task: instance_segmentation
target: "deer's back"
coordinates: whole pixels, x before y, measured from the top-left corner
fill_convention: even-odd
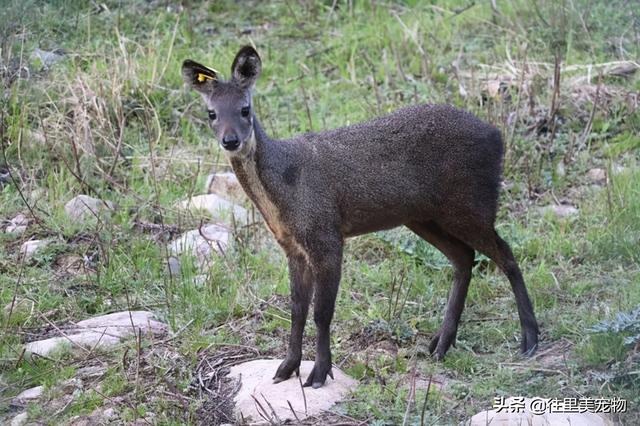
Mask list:
[[[453,219],[473,214],[485,221],[494,222],[497,205],[503,147],[499,131],[471,114],[447,105],[418,105],[400,109],[388,115],[366,122],[321,133],[306,134],[292,140],[304,154],[301,178],[306,194],[313,193],[313,204],[308,206],[309,210],[330,209],[337,205],[343,230],[347,236],[397,226],[412,220],[422,220],[444,215],[453,215]]]

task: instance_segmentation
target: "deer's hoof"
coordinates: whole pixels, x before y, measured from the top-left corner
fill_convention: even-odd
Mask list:
[[[285,358],[278,368],[274,377],[273,378],[273,383],[276,384],[289,379],[294,371],[298,377],[300,374],[299,372],[300,360]]]
[[[312,388],[317,389],[323,386],[326,380],[327,375],[333,379],[334,379],[330,362],[320,362],[316,361],[312,370],[307,379],[303,385],[303,387],[307,387],[311,386]]]
[[[438,361],[443,360],[445,356],[451,345],[455,345],[456,331],[452,332],[446,333],[441,330],[440,329],[432,339],[429,345],[429,351],[433,358]]]
[[[529,330],[523,330],[521,337],[521,352],[525,357],[529,357],[535,354],[538,347],[538,331],[534,329]]]

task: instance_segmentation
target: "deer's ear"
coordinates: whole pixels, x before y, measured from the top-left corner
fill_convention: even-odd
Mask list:
[[[206,93],[212,91],[218,81],[217,72],[194,61],[190,60],[184,60],[182,67],[182,73],[184,81],[191,87],[202,93]]]
[[[240,49],[235,58],[231,67],[232,75],[232,81],[240,87],[244,89],[251,88],[255,83],[261,72],[261,60],[258,54],[254,48],[250,46],[245,46]]]

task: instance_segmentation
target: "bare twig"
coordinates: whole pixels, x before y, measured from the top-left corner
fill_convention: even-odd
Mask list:
[[[290,410],[294,416],[298,423],[300,423],[301,422],[292,406],[289,400],[287,400],[287,403],[290,409]]]
[[[558,109],[559,104],[560,90],[561,68],[562,58],[560,53],[556,53],[555,58],[554,72],[553,81],[553,90],[550,109],[548,117],[548,122],[551,127],[551,134],[549,142],[548,150],[551,150],[552,148],[556,133],[557,125],[556,117]]]
[[[424,426],[426,408],[430,389],[432,382],[432,375],[430,375],[426,390],[425,397],[422,408],[421,412],[420,423],[421,426]]]
[[[308,415],[308,411],[307,402],[306,396],[304,388],[300,374],[297,375],[298,379],[301,390],[301,391],[303,398],[304,405],[305,411],[305,415]]]
[[[303,82],[301,78],[300,83],[300,87],[303,97],[307,119],[308,119],[309,131],[313,131],[313,126],[312,117],[309,104],[309,100],[307,94],[304,83]]]
[[[4,109],[0,113],[0,145],[2,149],[2,154],[5,166],[7,167],[8,174],[10,179],[17,191],[21,199],[29,211],[34,222],[44,229],[40,219],[35,213],[33,209],[27,200],[20,186],[14,176],[10,165],[6,155],[5,137],[4,130]]]
[[[589,117],[588,121],[581,134],[579,140],[578,149],[584,146],[591,132],[596,111],[597,111],[602,85],[602,81],[603,77],[601,70],[598,77],[598,82],[594,99],[592,108]]]
[[[409,419],[409,415],[413,408],[415,402],[416,382],[417,373],[416,372],[416,364],[415,353],[413,358],[414,358],[412,367],[410,373],[409,394],[407,398],[407,406],[404,414],[402,426],[406,426]]]
[[[376,79],[376,71],[375,67],[373,63],[370,59],[366,52],[363,52],[363,58],[367,64],[370,68],[371,76],[371,84],[376,98],[377,112],[379,115],[382,111],[382,100],[381,96]]]

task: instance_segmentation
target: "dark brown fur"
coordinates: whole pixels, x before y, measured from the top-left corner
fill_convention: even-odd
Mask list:
[[[445,105],[419,105],[407,107],[364,123],[319,133],[309,133],[286,140],[274,141],[266,135],[252,111],[250,118],[241,117],[238,111],[251,105],[251,90],[260,72],[261,62],[253,47],[243,47],[233,61],[231,82],[209,81],[200,84],[193,78],[200,66],[190,61],[183,66],[184,79],[202,94],[209,109],[218,115],[211,125],[219,140],[229,138],[241,141],[239,148],[229,153],[231,165],[244,189],[260,211],[288,258],[292,300],[292,328],[288,353],[274,377],[276,382],[286,380],[300,366],[302,337],[311,298],[315,292],[314,317],[317,328],[317,348],[314,368],[305,384],[320,387],[331,373],[330,330],[340,278],[344,240],[348,237],[404,225],[444,253],[454,266],[454,281],[442,326],[431,342],[430,351],[440,360],[454,341],[467,292],[476,250],[490,257],[507,275],[515,295],[522,329],[521,351],[531,354],[537,347],[538,327],[520,270],[507,243],[494,230],[498,201],[503,145],[498,130],[467,112]]]

